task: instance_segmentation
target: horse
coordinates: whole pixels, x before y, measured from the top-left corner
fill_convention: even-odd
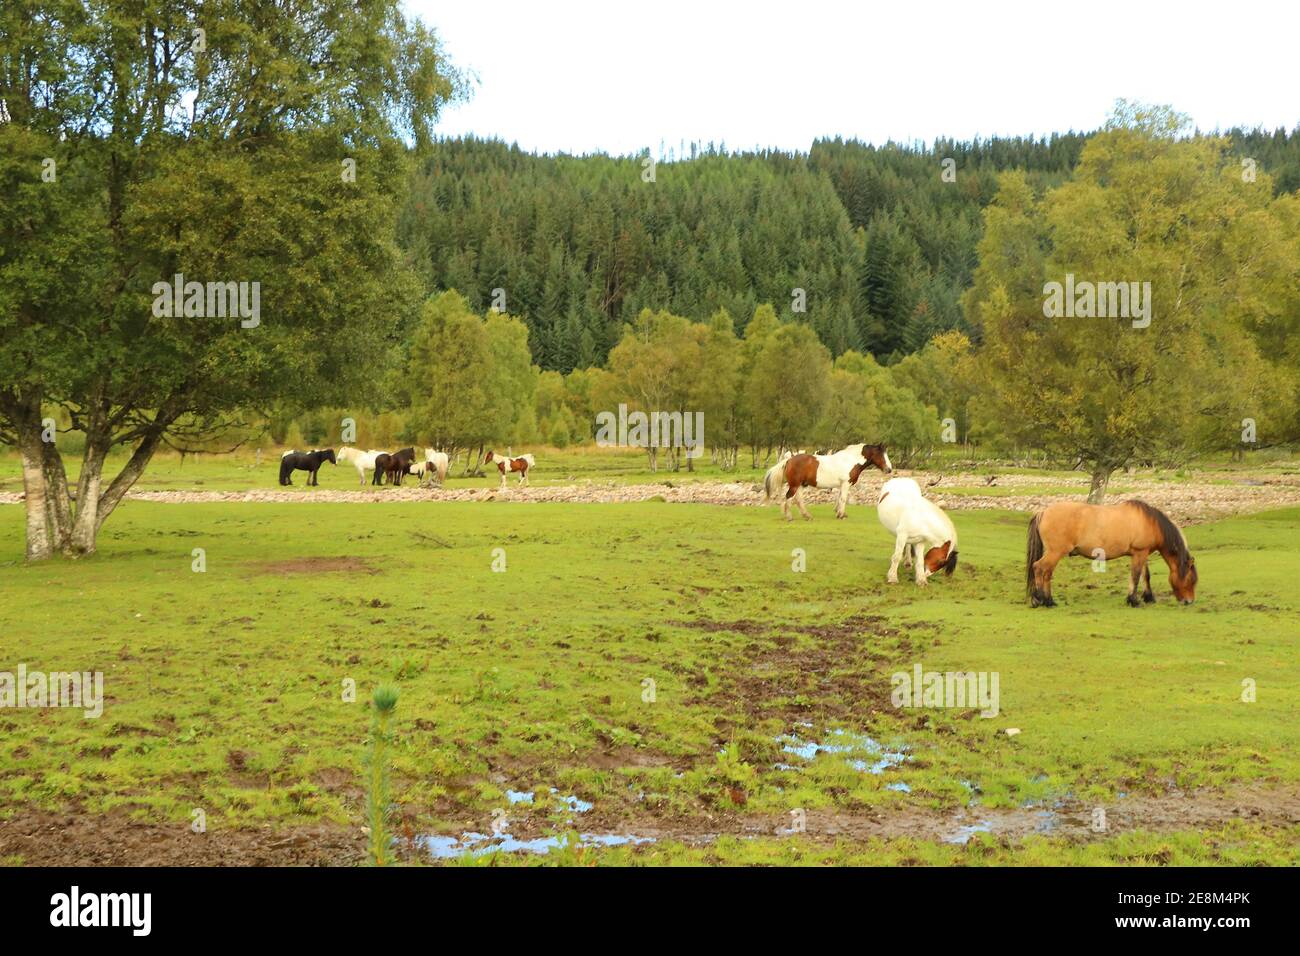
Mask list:
[[[422,483],[424,474],[431,466],[436,472],[439,484],[445,483],[446,474],[449,467],[449,457],[447,453],[438,451],[432,448],[426,448],[424,452],[425,462],[428,467],[422,469],[420,477]]]
[[[383,453],[376,450],[363,451],[353,447],[343,447],[338,451],[337,456],[338,461],[353,464],[358,472],[360,485],[364,486],[368,473],[374,469],[376,458]]]
[[[893,469],[883,444],[869,445],[853,444],[831,455],[796,454],[786,460],[783,469],[777,474],[770,470],[765,480],[765,495],[769,500],[779,488],[782,479],[788,487],[782,503],[782,512],[787,521],[792,520],[788,504],[792,496],[805,520],[812,520],[802,500],[803,487],[836,488],[836,518],[844,518],[851,484],[856,484],[857,476],[868,466],[878,467],[884,474],[892,473]]]
[[[765,489],[779,488],[785,463],[796,454],[805,454],[802,449],[798,452],[787,450],[781,455],[776,463],[766,473],[763,484]],[[770,500],[773,491],[767,490],[766,497]]]
[[[929,576],[941,569],[949,577],[956,568],[958,557],[956,530],[951,520],[937,505],[925,498],[918,484],[911,478],[900,477],[888,480],[882,486],[877,506],[878,516],[883,526],[897,537],[887,579],[889,584],[898,584],[898,564],[907,551],[909,566],[914,563],[916,585],[925,587]]]
[[[506,485],[507,472],[520,472],[519,482],[520,486],[528,484],[527,474],[529,469],[535,466],[535,461],[533,455],[529,454],[513,458],[507,458],[497,457],[493,451],[489,450],[484,460],[485,465],[490,462],[495,462],[501,477],[501,489],[505,491]]]
[[[413,472],[413,466],[416,458],[414,448],[408,447],[390,455],[383,471],[390,483],[400,486],[402,477]]]
[[[323,461],[328,461],[332,464],[337,464],[334,449],[323,449],[305,453],[292,450],[285,452],[282,456],[280,464],[279,485],[286,486],[292,484],[291,475],[294,470],[303,470],[309,472],[308,485],[318,485],[317,473]]]
[[[1132,608],[1155,602],[1147,561],[1152,552],[1159,552],[1169,568],[1169,584],[1176,599],[1185,606],[1193,603],[1198,576],[1194,560],[1179,529],[1163,512],[1140,500],[1130,500],[1116,505],[1095,505],[1078,502],[1059,502],[1039,511],[1029,522],[1026,555],[1026,588],[1032,606],[1053,607],[1052,576],[1056,565],[1068,555],[1107,559],[1127,555],[1131,556],[1130,581],[1127,602]],[[1143,578],[1146,585],[1139,601],[1136,587]]]

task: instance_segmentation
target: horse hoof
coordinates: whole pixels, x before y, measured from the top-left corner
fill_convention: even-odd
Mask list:
[[[899,584],[899,579],[895,576],[887,577],[887,584]]]
[[[1136,595],[1130,594],[1127,598],[1127,602],[1130,607],[1139,608],[1142,603]]]
[[[1150,604],[1155,603],[1156,599],[1153,593],[1147,593],[1143,594],[1142,599],[1143,603]]]

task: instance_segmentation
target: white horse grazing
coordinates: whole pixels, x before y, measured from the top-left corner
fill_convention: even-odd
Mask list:
[[[449,467],[449,457],[446,453],[438,451],[432,448],[424,448],[425,463],[436,472],[440,484],[445,482],[445,478]],[[420,470],[422,484],[424,473],[430,469],[424,468]]]
[[[344,447],[337,451],[337,461],[352,463],[359,473],[359,482],[363,487],[366,483],[368,474],[372,473],[375,467],[376,458],[384,452],[374,450],[362,451],[354,447]]]
[[[836,489],[836,518],[844,518],[851,484],[856,484],[858,476],[864,468],[875,466],[885,473],[891,473],[893,469],[883,444],[871,445],[853,444],[831,455],[796,454],[787,459],[780,468],[769,471],[765,481],[765,494],[769,498],[778,490],[782,481],[788,486],[781,509],[786,520],[793,520],[788,506],[792,497],[805,519],[812,519],[803,502],[802,493],[804,487],[811,487]]]
[[[909,562],[915,564],[915,578],[917,586],[926,586],[928,577],[940,569],[950,576],[957,565],[958,553],[957,533],[951,520],[937,505],[925,498],[918,484],[910,478],[894,478],[883,484],[877,506],[878,515],[883,526],[895,535],[896,543],[887,578],[888,583],[898,584],[898,565],[907,550]]]

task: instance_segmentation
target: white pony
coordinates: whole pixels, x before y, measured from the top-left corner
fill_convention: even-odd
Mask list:
[[[910,478],[893,478],[883,484],[876,508],[882,525],[897,538],[887,578],[888,583],[898,584],[898,566],[906,550],[909,564],[915,564],[915,578],[917,586],[926,586],[928,577],[940,569],[950,576],[957,565],[958,550],[957,533],[951,520],[937,505],[925,498],[918,484]]]
[[[372,473],[375,467],[376,458],[384,452],[372,449],[364,452],[354,447],[343,447],[338,451],[336,456],[338,461],[352,463],[357,470],[360,478],[359,485],[366,485],[368,473]]]
[[[440,484],[444,483],[449,466],[449,457],[446,453],[438,451],[432,448],[424,448],[425,467],[419,467],[418,472],[422,484],[424,475],[431,467],[436,473]]]
[[[885,473],[892,473],[893,469],[883,444],[871,445],[856,443],[830,455],[795,454],[771,469],[765,478],[765,495],[770,499],[784,481],[787,487],[781,510],[787,521],[792,519],[789,506],[792,497],[805,519],[812,519],[803,502],[802,493],[804,487],[811,487],[836,489],[836,518],[844,518],[849,496],[850,485],[855,484],[860,473],[866,467],[875,466]]]

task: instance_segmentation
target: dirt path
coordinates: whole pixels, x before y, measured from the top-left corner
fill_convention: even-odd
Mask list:
[[[457,501],[480,502],[502,501],[536,503],[610,503],[654,501],[777,508],[777,501],[766,502],[760,485],[753,482],[696,482],[679,484],[668,478],[657,483],[617,484],[610,482],[576,481],[571,484],[520,488],[513,483],[503,492],[495,488],[420,488],[415,486],[369,490],[314,489],[310,491],[263,489],[240,491],[135,491],[128,494],[131,500],[167,503],[353,503]],[[1122,491],[1109,497],[1112,502],[1140,496],[1181,523],[1195,523],[1232,515],[1300,505],[1300,475],[1258,476],[1227,474],[1215,483],[1158,481],[1135,476],[1118,476],[1113,484]],[[994,477],[970,474],[937,474],[917,471],[904,473],[914,477],[940,506],[948,510],[1003,509],[1032,512],[1060,499],[1078,500],[1087,495],[1087,477],[1049,477],[1011,473]],[[856,506],[875,503],[882,479],[873,473],[853,490],[851,500]],[[807,491],[806,498],[817,505],[832,501],[831,491]],[[20,493],[0,493],[0,504],[17,504],[23,500]]]
[[[905,838],[962,844],[981,831],[1015,843],[1033,835],[1077,843],[1100,840],[1136,830],[1159,833],[1213,829],[1235,820],[1281,829],[1300,825],[1300,788],[1251,786],[1230,793],[1198,791],[1121,798],[1103,806],[1105,829],[1098,829],[1094,806],[1075,802],[1011,809],[967,808],[947,811],[905,807],[855,814],[824,810],[808,811],[802,839],[817,843]],[[55,814],[26,810],[0,824],[0,860],[18,857],[24,865],[355,865],[364,862],[366,837],[361,828],[332,825],[236,830],[214,829],[196,835],[185,824],[151,824],[134,821],[121,812],[93,815],[75,813]],[[595,812],[581,816],[574,825],[584,833],[636,838],[646,845],[667,840],[706,847],[722,836],[791,838],[791,818],[728,813],[667,821],[650,816],[640,819],[603,819]],[[550,831],[544,821],[518,815],[512,820],[511,837],[536,847]],[[399,839],[400,856],[409,862],[429,862],[426,844],[408,837]],[[464,851],[489,849],[491,842],[465,843]],[[475,830],[491,832],[485,822]]]

